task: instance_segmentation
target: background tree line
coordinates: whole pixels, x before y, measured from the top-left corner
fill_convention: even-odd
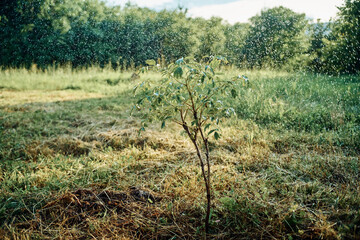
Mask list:
[[[232,64],[244,68],[270,68],[292,70],[303,70],[330,73],[358,73],[360,68],[360,0],[345,0],[336,20],[329,23],[311,22],[304,15],[283,7],[266,9],[250,19],[250,23],[239,23],[232,25],[214,17],[209,20],[188,17],[185,10],[165,10],[158,12],[128,4],[123,8],[106,6],[104,2],[97,0],[2,0],[0,8],[0,66],[8,67],[30,66],[34,63],[44,68],[50,65],[62,65],[71,63],[75,67],[96,64],[103,66],[110,62],[114,68],[126,68],[141,65],[148,59],[156,59],[163,63],[185,56],[193,56],[198,59],[204,56],[220,54],[228,58]]]

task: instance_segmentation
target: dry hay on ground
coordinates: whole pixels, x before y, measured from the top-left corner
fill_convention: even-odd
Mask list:
[[[33,220],[17,224],[15,228],[24,230],[18,233],[22,236],[27,233],[33,236],[37,235],[51,239],[86,239],[90,237],[105,239],[167,239],[172,236],[180,236],[181,233],[173,220],[171,215],[160,207],[161,196],[148,190],[132,187],[125,191],[119,192],[115,191],[105,190],[98,191],[89,189],[81,189],[67,193],[48,203],[36,212]]]
[[[131,129],[114,130],[83,136],[72,136],[64,135],[53,139],[49,139],[42,142],[38,141],[34,141],[26,147],[26,154],[30,159],[35,160],[40,156],[53,156],[57,154],[76,156],[87,155],[94,150],[102,150],[109,147],[115,150],[121,151],[132,146],[142,150],[147,147],[149,147],[155,150],[162,150],[172,155],[189,155],[189,149],[193,149],[190,143],[182,138],[174,138],[168,135],[154,131],[149,131],[139,136],[138,130],[134,128],[129,128]]]

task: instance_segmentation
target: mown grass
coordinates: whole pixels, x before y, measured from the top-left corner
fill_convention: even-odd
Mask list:
[[[9,69],[0,71],[0,236],[6,239],[67,239],[71,238],[128,239],[198,239],[203,237],[204,193],[200,170],[191,144],[177,126],[169,125],[168,129],[162,130],[156,125],[139,137],[137,132],[140,120],[136,114],[130,118],[131,107],[134,101],[131,90],[135,84],[147,79],[157,81],[162,77],[155,73],[148,73],[139,79],[133,78],[131,72],[121,72],[93,67],[89,69],[74,71],[69,68],[53,69],[43,72],[36,70]],[[211,219],[211,239],[358,239],[360,235],[360,148],[360,76],[337,77],[285,72],[225,70],[224,78],[240,74],[246,74],[252,83],[250,89],[240,89],[240,97],[234,101],[227,100],[236,110],[238,116],[222,123],[223,128],[221,141],[211,143],[214,204]],[[159,197],[160,201],[152,202],[141,201],[125,202],[122,208],[110,209],[107,203],[94,213],[76,205],[75,190],[84,189],[94,191],[129,192],[131,187],[141,188]]]

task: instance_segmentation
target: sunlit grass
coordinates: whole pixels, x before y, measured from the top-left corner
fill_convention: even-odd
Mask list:
[[[67,68],[52,68],[45,70],[40,70],[36,68],[32,69],[8,69],[0,71],[0,89],[25,91],[28,90],[58,91],[63,90],[74,90],[88,92],[101,93],[105,95],[113,95],[132,88],[133,87],[130,83],[136,82],[137,78],[132,77],[134,72],[129,71],[125,72],[117,71],[111,68],[105,68],[95,67],[80,69],[73,69],[69,67]],[[162,75],[155,73],[149,73],[146,78],[158,79]]]
[[[201,220],[205,211],[202,179],[198,163],[190,142],[182,135],[179,127],[170,124],[168,129],[162,131],[158,125],[150,125],[150,130],[139,136],[137,130],[140,125],[136,113],[130,118],[131,107],[134,101],[131,91],[135,84],[147,79],[158,80],[162,75],[150,72],[137,79],[131,79],[132,72],[122,72],[94,67],[86,70],[53,69],[42,72],[38,70],[12,69],[0,71],[0,235],[10,238],[76,238],[93,236],[97,238],[141,238],[145,231],[149,236],[169,238],[173,237],[198,239],[201,234]],[[246,74],[252,83],[250,89],[241,89],[239,99],[230,103],[235,109],[238,117],[223,121],[222,137],[216,144],[211,142],[214,197],[214,209],[211,220],[213,238],[234,239],[252,239],[260,237],[282,239],[296,238],[355,239],[359,237],[360,206],[359,111],[359,98],[360,82],[357,76],[341,77],[268,71],[251,71],[225,68],[223,77]],[[163,197],[153,206],[163,214],[156,221],[139,217],[144,209],[134,208],[130,224],[119,227],[116,217],[109,211],[100,216],[89,216],[85,224],[70,226],[63,225],[54,217],[54,225],[31,225],[39,209],[51,201],[77,189],[90,189],[123,191],[134,186],[154,191]]]

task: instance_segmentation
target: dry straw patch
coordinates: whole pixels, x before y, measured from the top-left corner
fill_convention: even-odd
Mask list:
[[[200,170],[188,142],[180,136],[171,138],[168,132],[147,132],[140,137],[135,129],[124,129],[122,130],[111,130],[82,138],[85,144],[98,143],[91,148],[90,157],[100,160],[94,168],[98,170],[103,166],[111,167],[119,156],[131,157],[131,161],[122,163],[121,169],[114,170],[123,187],[130,183],[138,184],[156,189],[157,195],[145,187],[145,191],[162,197],[161,201],[138,200],[131,195],[131,189],[121,192],[106,190],[95,190],[91,189],[68,192],[47,204],[37,212],[36,219],[30,223],[22,223],[16,226],[18,236],[25,237],[30,231],[33,236],[37,234],[42,237],[65,239],[89,236],[107,239],[167,239],[174,236],[181,238],[197,238],[196,233],[201,225],[201,219],[205,210],[203,204],[204,198]],[[214,192],[215,197],[214,202],[215,207],[213,227],[219,233],[212,237],[219,239],[239,239],[254,238],[262,235],[264,239],[277,239],[285,237],[289,233],[300,238],[315,238],[338,239],[334,223],[329,217],[329,212],[323,213],[310,207],[310,201],[300,205],[295,198],[306,195],[297,193],[313,191],[311,197],[318,199],[331,197],[323,194],[326,190],[317,183],[306,183],[290,169],[284,169],[290,166],[296,170],[297,152],[275,155],[261,137],[254,138],[251,144],[242,138],[237,140],[238,130],[225,132],[218,148],[213,150],[214,155],[212,168]],[[63,144],[77,154],[77,148]],[[286,196],[280,194],[283,190],[293,194]],[[318,206],[328,211],[328,206]],[[40,175],[36,182],[43,182]],[[106,194],[110,196],[105,202],[104,198]],[[305,169],[310,176],[315,174]],[[290,178],[297,178],[294,183]],[[100,185],[96,189],[104,189]],[[271,172],[265,169],[272,168]],[[73,138],[71,142],[77,142]],[[55,151],[61,151],[61,147]]]
[[[75,239],[92,237],[106,239],[132,239],[136,238],[147,239],[151,239],[162,236],[164,238],[173,235],[171,226],[159,228],[159,222],[161,218],[165,219],[168,217],[165,213],[158,205],[161,200],[161,196],[148,190],[133,188],[120,192],[106,190],[100,191],[85,189],[80,189],[73,192],[68,192],[54,200],[49,202],[36,212],[33,220],[23,223],[16,224],[16,228],[23,229],[20,235],[25,236],[26,233],[30,233],[34,236],[38,235],[44,238],[50,239],[55,238],[65,239],[70,238]]]

